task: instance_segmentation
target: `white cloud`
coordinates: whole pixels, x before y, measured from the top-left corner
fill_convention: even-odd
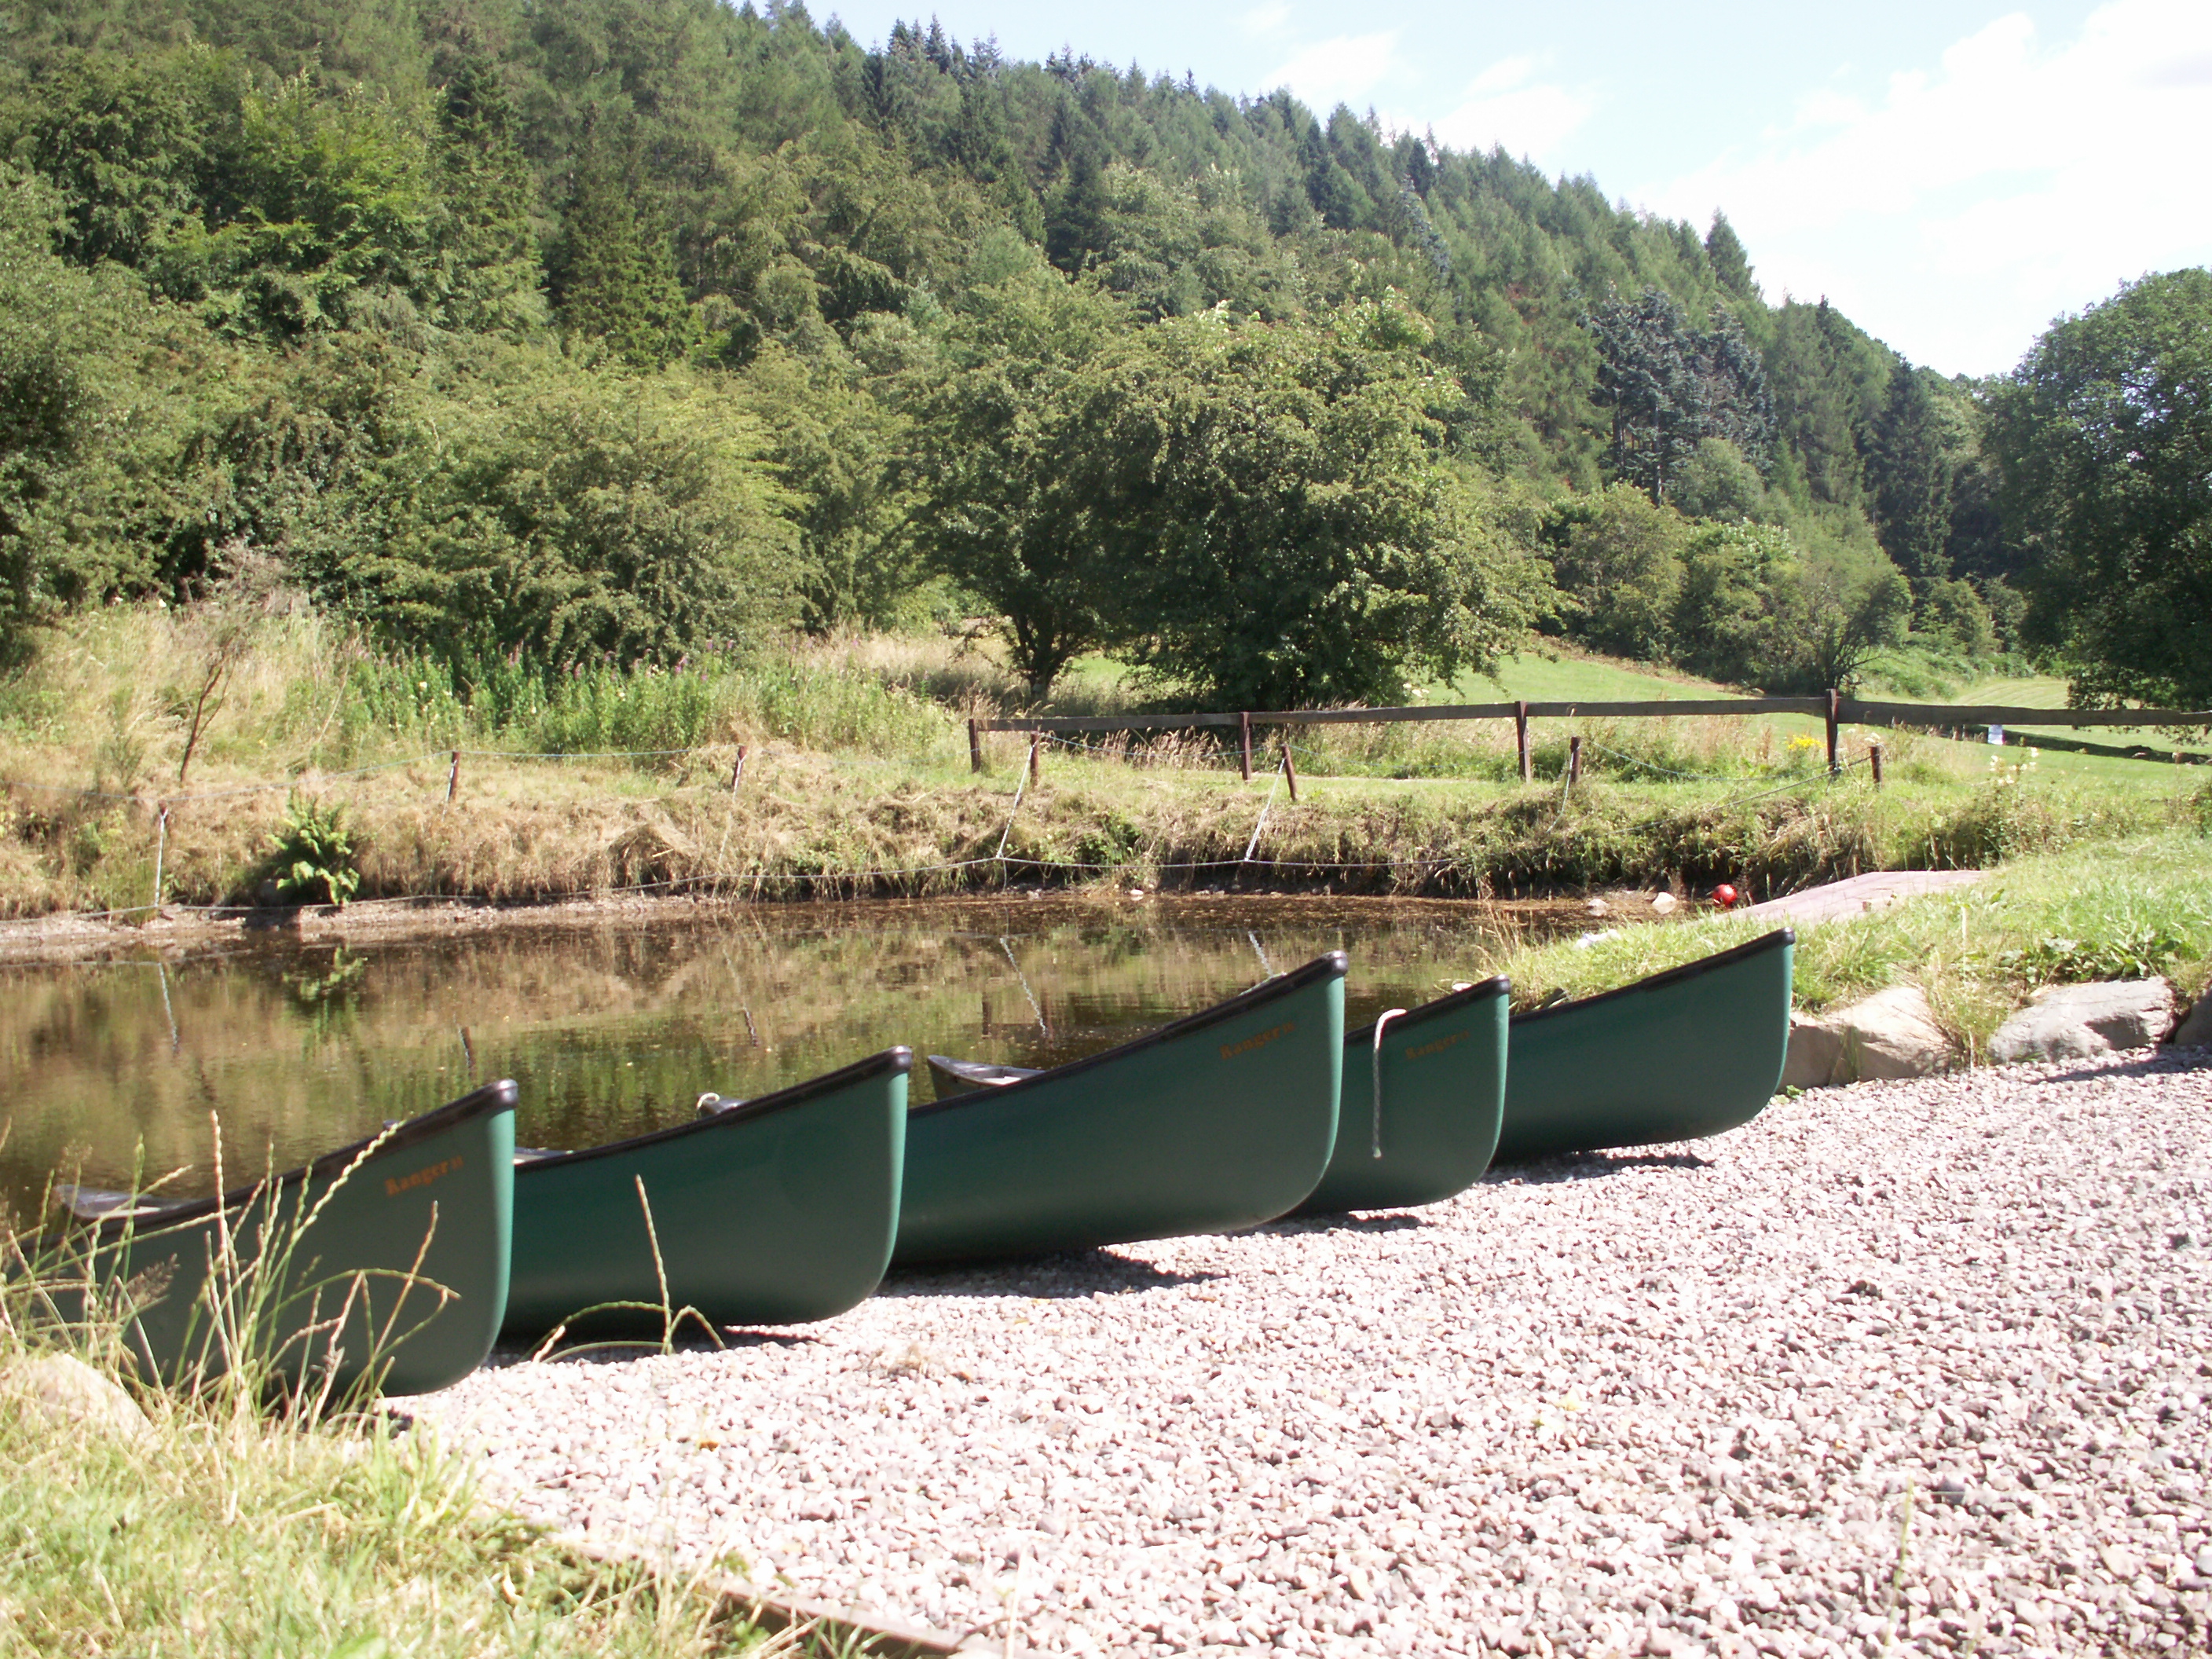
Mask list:
[[[1826,293],[1863,325],[1913,357],[1948,371],[1987,372],[2009,367],[2057,313],[2106,297],[2123,278],[2212,258],[2203,171],[2205,132],[2212,122],[2212,9],[2197,0],[2119,0],[2091,15],[2075,40],[2047,45],[2026,15],[2005,15],[1948,47],[1934,71],[1895,74],[1878,95],[1856,98],[1827,87],[1802,99],[1789,125],[1766,132],[1747,153],[1729,155],[1652,193],[1655,209],[1698,222],[1720,206],[1749,246],[1770,295]]]
[[[1540,66],[1534,58],[1524,55],[1506,58],[1485,69],[1468,87],[1468,100],[1430,125],[1440,142],[1457,149],[1486,152],[1498,146],[1515,155],[1541,160],[1581,125],[1594,108],[1594,100],[1585,94],[1534,79]]]
[[[1273,33],[1280,29],[1288,21],[1290,15],[1288,5],[1281,3],[1261,4],[1243,14],[1238,21],[1246,33],[1255,36]]]
[[[1269,88],[1286,86],[1323,118],[1339,103],[1353,104],[1364,97],[1393,70],[1398,31],[1393,30],[1358,36],[1340,36],[1309,46],[1264,78],[1261,84]]]

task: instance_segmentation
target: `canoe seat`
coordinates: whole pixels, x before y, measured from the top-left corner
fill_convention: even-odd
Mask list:
[[[155,1200],[136,1201],[130,1193],[59,1182],[52,1188],[55,1200],[79,1219],[93,1220],[142,1211],[149,1211],[161,1207]]]
[[[939,1098],[975,1091],[1004,1087],[1038,1075],[1040,1068],[1027,1068],[959,1060],[933,1054],[927,1057]]]

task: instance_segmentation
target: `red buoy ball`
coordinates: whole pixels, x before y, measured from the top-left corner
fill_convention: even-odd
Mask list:
[[[1732,884],[1722,884],[1714,888],[1712,896],[1715,902],[1723,908],[1732,908],[1739,897],[1737,890]]]

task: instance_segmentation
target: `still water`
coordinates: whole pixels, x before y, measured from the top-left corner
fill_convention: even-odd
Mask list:
[[[1480,976],[1537,923],[1505,910],[1468,904],[1218,897],[1108,903],[1020,901],[745,907],[678,921],[528,928],[343,946],[234,945],[175,961],[0,969],[0,1193],[19,1224],[33,1217],[49,1178],[119,1187],[166,1175],[165,1195],[214,1192],[217,1124],[227,1185],[296,1164],[503,1076],[520,1084],[519,1141],[566,1149],[602,1143],[686,1119],[702,1090],[752,1097],[901,1042],[916,1051],[915,1098],[927,1098],[927,1053],[1045,1066],[1099,1051],[1334,948],[1351,955],[1346,1020],[1354,1024]]]

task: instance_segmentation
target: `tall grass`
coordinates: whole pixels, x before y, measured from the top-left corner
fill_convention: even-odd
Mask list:
[[[131,1361],[130,1307],[163,1292],[158,1283],[116,1287],[83,1279],[87,1257],[43,1238],[0,1230],[0,1648],[53,1653],[322,1653],[362,1659],[507,1654],[681,1656],[789,1650],[728,1613],[702,1577],[590,1561],[487,1504],[469,1468],[389,1415],[288,1390],[293,1363],[259,1337],[305,1229],[298,1217],[290,1229],[264,1229],[261,1252],[224,1261],[207,1297],[223,1348],[221,1364],[197,1368],[191,1388],[171,1390],[147,1382]],[[292,1409],[272,1415],[268,1403],[283,1396]]]
[[[214,699],[191,782],[251,773],[265,779],[352,768],[406,753],[472,747],[556,753],[663,750],[771,740],[818,750],[854,750],[920,763],[957,758],[964,751],[963,715],[947,704],[944,678],[914,656],[896,664],[881,647],[773,644],[744,655],[710,655],[667,669],[589,664],[553,677],[497,655],[456,665],[379,653],[318,614],[299,610],[260,617],[241,663]],[[12,773],[127,797],[175,791],[191,708],[209,665],[188,619],[159,607],[113,607],[79,617],[42,638],[28,662],[0,683],[0,759]],[[969,701],[996,712],[994,676],[979,672]]]

